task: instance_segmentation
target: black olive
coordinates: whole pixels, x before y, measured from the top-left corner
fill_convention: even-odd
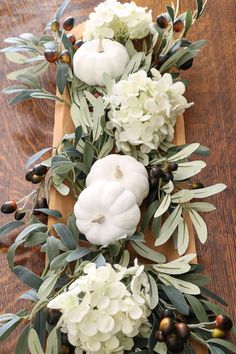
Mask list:
[[[78,40],[77,42],[76,40],[76,44],[75,42],[74,47],[76,50],[80,48],[84,43],[82,40]]]
[[[233,324],[232,320],[228,317],[224,315],[217,315],[215,319],[217,328],[224,330],[227,330],[228,331],[232,329],[233,325]]]
[[[191,332],[189,327],[184,323],[177,323],[175,326],[176,333],[178,337],[179,338],[185,341],[187,341],[187,340],[190,336]]]
[[[47,172],[48,171],[48,167],[40,164],[36,165],[35,165],[33,169],[34,176],[35,175],[40,176],[44,176]]]
[[[161,320],[159,328],[160,332],[161,330],[164,336],[165,334],[165,336],[169,334],[174,331],[175,327],[175,325],[173,319],[169,317],[165,317],[165,318]]]
[[[15,218],[15,220],[21,220],[25,217],[26,213],[23,211],[19,210],[17,211],[16,211],[14,216]]]
[[[72,45],[74,45],[76,43],[76,39],[75,35],[71,34],[70,34],[67,36]]]
[[[164,182],[168,183],[169,181],[173,181],[174,177],[172,173],[170,172],[165,172],[163,173],[163,177],[162,177]]]
[[[168,168],[167,166],[169,172],[172,172],[177,170],[178,168],[178,164],[174,162],[169,162],[168,164]]]
[[[183,64],[179,67],[181,70],[187,70],[191,68],[193,64],[193,58],[190,59]]]
[[[158,342],[165,342],[165,337],[162,331],[158,330],[155,334],[155,337]]]
[[[48,62],[53,63],[57,61],[58,59],[58,52],[54,49],[45,49],[44,54],[45,57]]]
[[[167,308],[165,308],[161,313],[160,318],[162,319],[168,317],[174,319],[174,315],[173,311]]]
[[[168,27],[169,23],[168,19],[165,17],[167,16],[161,15],[157,17],[157,24],[160,28],[164,29]]]
[[[171,334],[167,336],[166,341],[167,349],[173,353],[179,353],[183,351],[184,347],[184,343],[180,338],[179,339],[175,333],[171,333]]]
[[[37,203],[37,208],[39,209],[44,208],[48,208],[48,206],[47,199],[43,197],[44,198],[40,198]]]
[[[31,181],[33,184],[38,184],[42,181],[43,177],[42,176],[34,175],[33,174]]]
[[[1,212],[5,214],[10,214],[16,211],[17,209],[17,203],[14,201],[7,201],[9,202],[4,202],[6,203],[2,204],[1,208]]]
[[[181,20],[179,19],[175,21],[173,27],[174,32],[178,33],[182,31],[184,28],[184,22]]]
[[[163,172],[161,168],[157,166],[156,166],[152,168],[151,167],[150,173],[150,177],[153,178],[157,178],[159,179],[163,174]]]
[[[63,24],[63,28],[67,31],[73,30],[71,29],[74,27],[74,23],[75,21],[73,17],[68,17],[64,20]]]
[[[32,181],[32,178],[34,174],[33,171],[33,169],[30,169],[25,175],[25,179],[30,182]]]

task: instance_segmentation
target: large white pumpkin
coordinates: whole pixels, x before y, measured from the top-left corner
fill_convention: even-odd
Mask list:
[[[134,158],[130,156],[116,154],[112,154],[96,161],[92,167],[87,177],[86,181],[86,185],[89,186],[99,181],[115,181],[120,183],[128,190],[132,192],[135,196],[137,204],[140,205],[149,192],[148,174],[144,166]]]
[[[94,85],[103,86],[105,85],[103,77],[104,73],[107,73],[111,78],[116,80],[120,78],[124,72],[129,61],[129,57],[126,48],[121,44],[117,42],[113,41],[109,39],[104,39],[102,40],[96,39],[91,41],[84,43],[77,51],[74,56],[73,61],[74,74],[81,80],[89,85]]]
[[[115,241],[124,236],[130,236],[134,234],[140,219],[140,211],[133,194],[124,188],[120,183],[114,182],[99,182],[89,187],[84,189],[79,196],[74,208],[74,212],[76,217],[76,224],[80,232],[84,234],[90,243],[96,245],[104,245],[115,242]]]

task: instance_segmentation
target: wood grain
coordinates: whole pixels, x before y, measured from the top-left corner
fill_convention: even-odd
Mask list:
[[[234,116],[236,112],[235,75],[236,71],[233,61],[236,45],[235,26],[235,0],[228,0],[226,4],[220,0],[209,1],[205,16],[196,24],[191,33],[190,39],[205,38],[209,41],[208,47],[202,52],[191,71],[184,73],[190,82],[187,94],[189,100],[195,100],[195,106],[186,113],[185,118],[187,142],[200,142],[210,147],[212,152],[211,156],[207,158],[208,168],[200,176],[206,185],[221,181],[225,182],[229,187],[227,191],[212,199],[217,207],[218,211],[206,217],[209,228],[209,240],[206,245],[198,247],[199,255],[199,260],[205,267],[205,274],[211,274],[210,288],[226,299],[229,303],[229,311],[236,321],[235,289],[236,271],[235,257],[236,243],[234,236],[236,215],[235,208],[235,187],[236,163],[234,151],[234,140],[236,124]],[[1,168],[0,173],[0,201],[19,198],[32,190],[32,186],[24,181],[23,165],[28,156],[42,148],[52,144],[52,135],[54,119],[53,113],[54,107],[53,103],[36,101],[19,105],[15,107],[8,107],[6,97],[1,96],[0,155]],[[11,0],[0,0],[1,42],[7,36],[19,34],[25,32],[41,33],[48,18],[61,2],[60,0],[35,2],[34,0]],[[16,301],[16,297],[23,291],[23,287],[16,277],[10,273],[6,264],[5,255],[6,247],[16,235],[12,234],[1,240],[0,266],[1,264],[0,312],[14,311],[24,305]],[[78,23],[83,22],[92,9],[100,1],[72,0],[71,9],[68,13],[78,18]],[[18,260],[38,272],[43,263],[43,256],[34,252],[34,257],[29,257],[29,252],[18,254]],[[0,57],[0,68],[1,88],[5,87],[9,84],[5,78],[6,73],[12,69],[3,57]],[[144,1],[138,0],[139,5],[146,5],[155,9],[154,15],[160,12],[165,1]],[[14,335],[11,340],[0,345],[0,352],[4,354],[12,354],[16,336]],[[54,91],[53,72],[44,76],[43,80],[50,90]],[[182,7],[187,4],[192,5],[193,1],[182,0]],[[9,218],[1,216],[1,224],[5,223]]]

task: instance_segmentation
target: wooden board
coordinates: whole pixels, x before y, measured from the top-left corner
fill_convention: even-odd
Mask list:
[[[64,135],[74,132],[74,127],[73,123],[71,119],[69,107],[63,103],[57,102],[55,108],[55,120],[54,131],[53,146],[56,147]],[[64,215],[69,215],[73,210],[75,202],[75,198],[70,194],[67,196],[62,196],[53,188],[50,194],[50,208],[58,210]],[[185,135],[184,116],[179,116],[175,128],[175,136],[173,142],[177,145],[181,145],[186,143]],[[178,258],[178,253],[174,248],[173,243],[170,239],[165,245],[158,247],[158,251],[166,255],[167,260]],[[190,238],[189,245],[188,249],[186,253],[196,253],[196,247],[192,224],[187,221],[189,226],[190,234]],[[149,247],[157,249],[154,245],[153,237],[150,229],[145,233],[146,243]],[[209,352],[204,346],[194,343],[194,347],[197,354],[205,354]],[[73,29],[73,33],[76,35],[77,39],[81,38],[84,28],[84,24],[80,24],[77,28]],[[49,225],[51,225],[55,220],[51,217],[49,220]],[[69,94],[65,93],[65,99],[68,99],[68,95]],[[194,261],[197,262],[197,259]]]

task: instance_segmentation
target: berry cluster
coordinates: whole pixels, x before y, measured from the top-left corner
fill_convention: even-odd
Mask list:
[[[44,55],[47,61],[51,63],[54,63],[60,60],[62,63],[69,64],[71,63],[71,57],[70,53],[68,49],[66,49],[60,52],[55,48],[48,48],[44,50]],[[73,17],[67,17],[63,22],[63,27],[64,31],[70,31],[73,29],[75,21]],[[73,46],[75,51],[76,50],[78,49],[83,45],[83,41],[81,40],[76,41],[76,38],[74,34],[68,34],[67,37],[70,42]],[[60,23],[56,20],[52,20],[51,25],[51,30],[56,34],[60,33]]]
[[[170,182],[168,181],[173,181],[174,177],[172,172],[176,171],[178,168],[178,164],[174,163],[175,162],[171,162],[169,163],[163,167],[157,166],[152,167],[149,174],[150,178],[149,179],[150,187],[153,188],[157,188],[159,184],[160,180],[166,183]]]
[[[36,184],[41,183],[41,182],[47,173],[48,171],[48,167],[40,164],[36,164],[33,169],[31,169],[26,173],[25,178],[28,181],[34,184]]]
[[[183,322],[175,323],[174,319],[174,315],[172,311],[168,309],[166,309],[162,312],[161,317],[161,321],[159,326],[159,330],[156,333],[156,338],[157,342],[165,342],[168,349],[171,353],[179,353],[183,351],[184,347],[184,345],[187,341],[190,336],[191,332],[189,327],[188,326],[188,325]]]

